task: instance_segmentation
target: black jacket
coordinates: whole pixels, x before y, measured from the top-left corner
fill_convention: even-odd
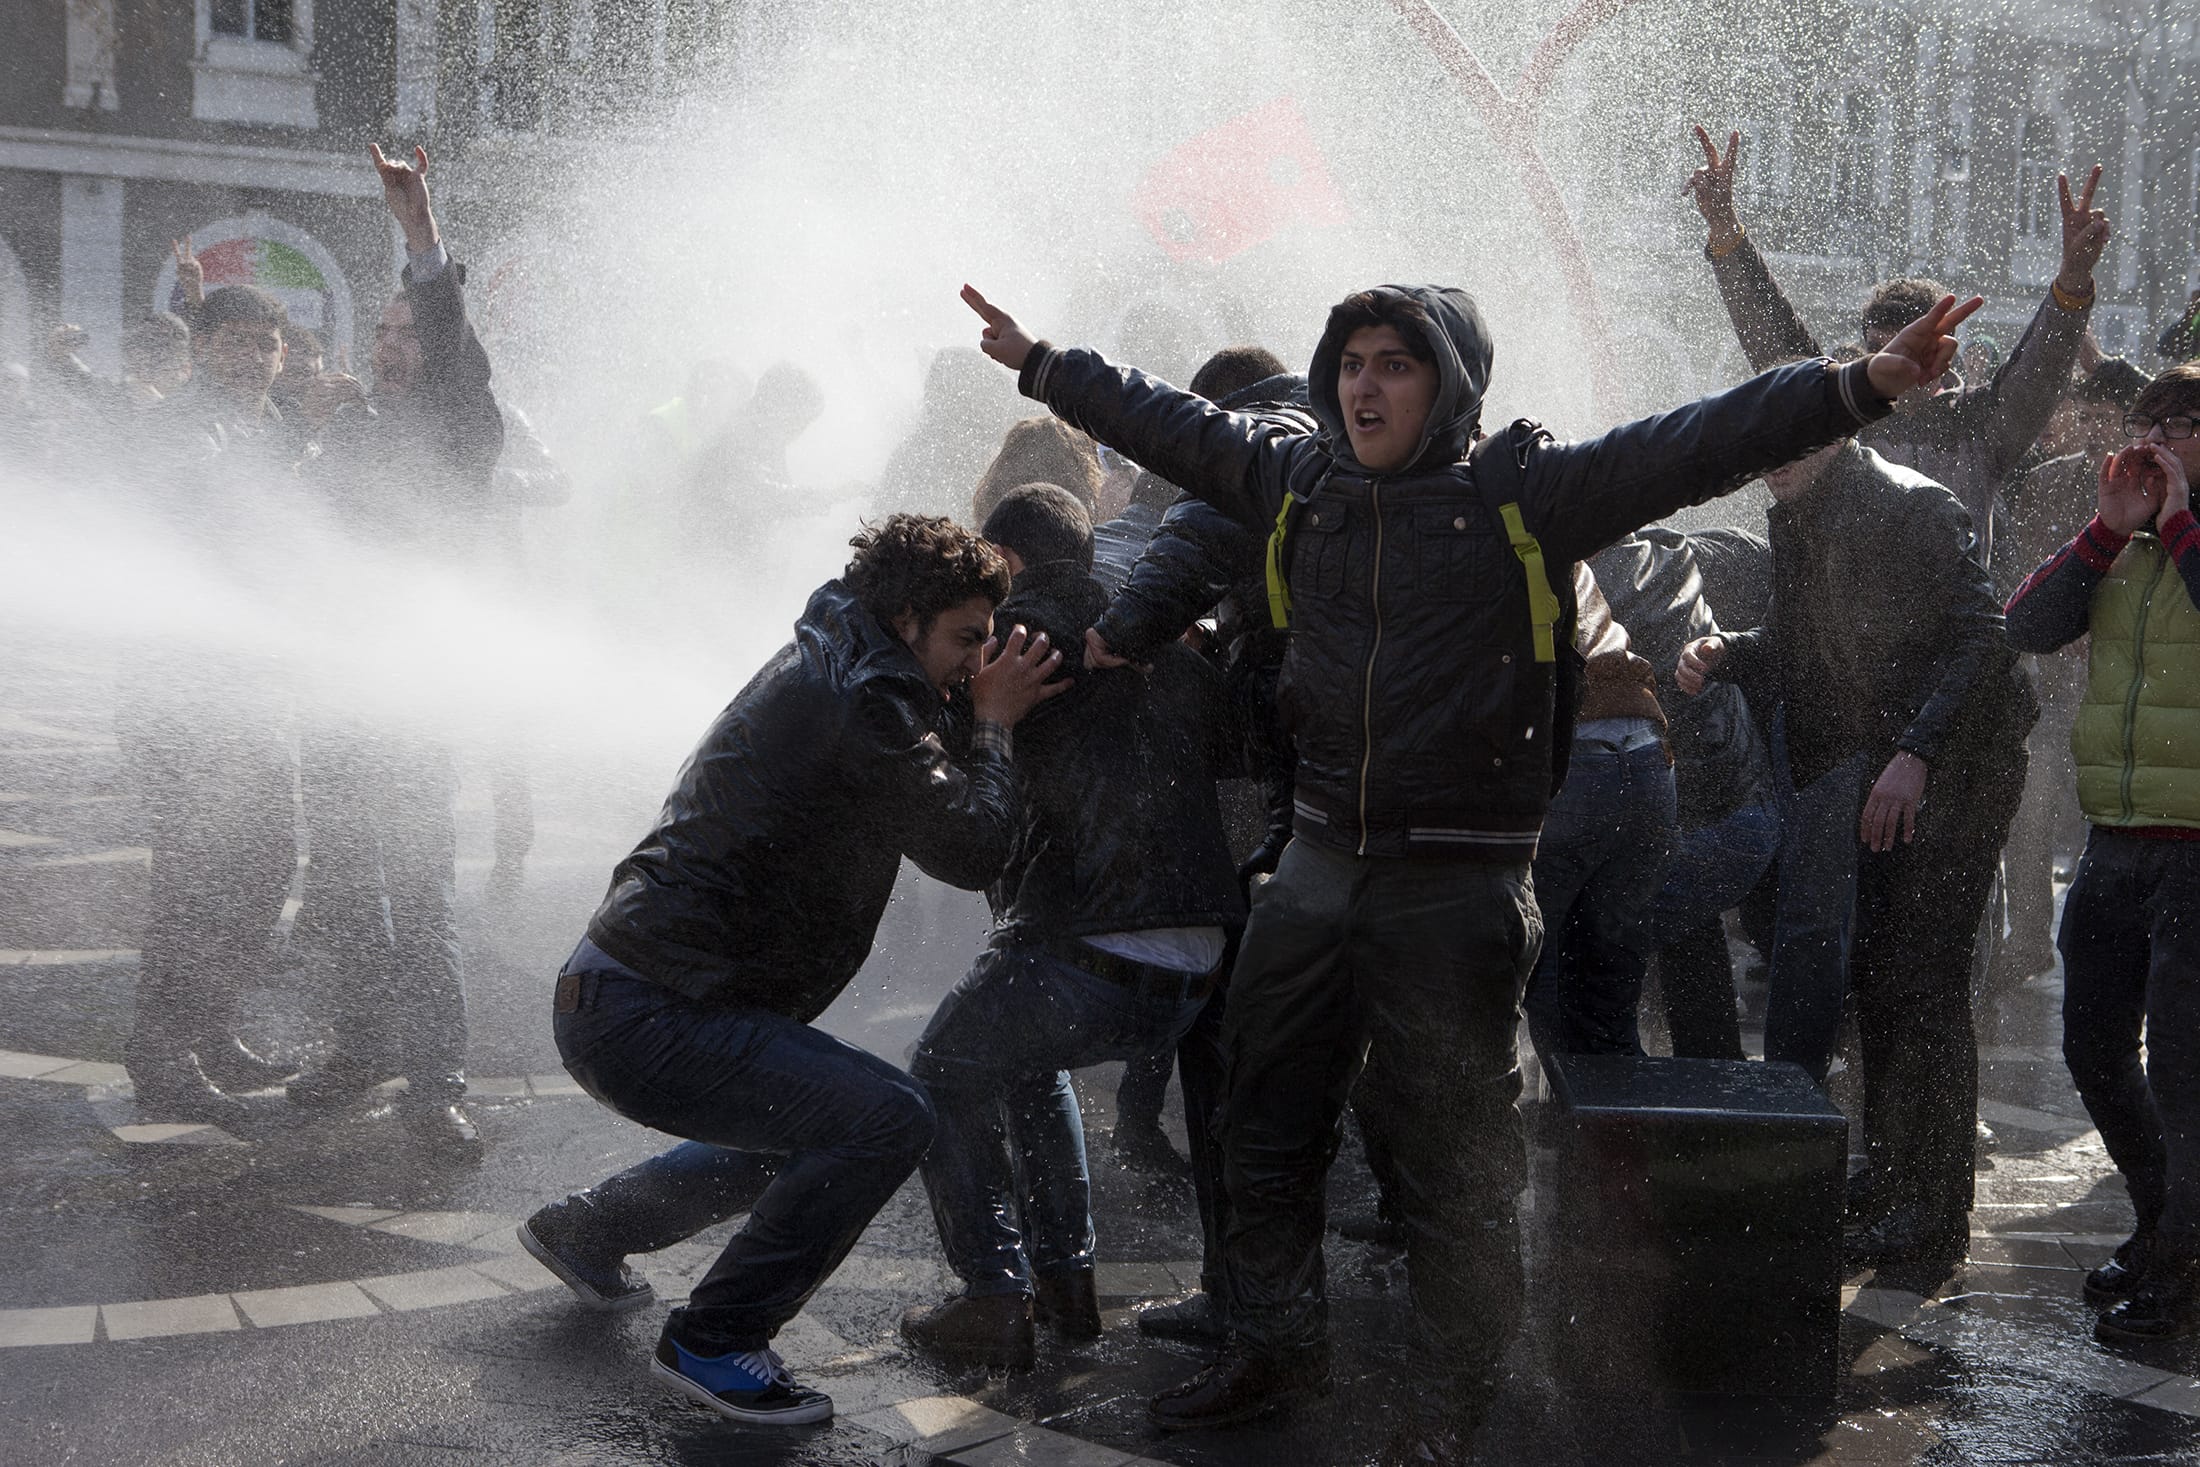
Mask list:
[[[452,260],[432,278],[420,281],[408,265],[403,284],[421,350],[421,380],[402,397],[377,397],[374,410],[345,409],[323,427],[319,454],[307,461],[307,477],[318,481],[352,531],[380,542],[434,554],[465,556],[492,545],[498,500],[494,476],[505,438],[504,415],[491,390],[491,364],[466,311],[463,294],[464,266]]]
[[[1017,812],[1009,762],[983,743],[960,762],[951,761],[937,731],[943,702],[904,643],[835,580],[814,593],[788,643],[721,713],[684,766],[652,830],[616,869],[587,936],[608,955],[652,981],[699,1001],[759,1007],[806,1022],[824,1010],[857,971],[870,949],[904,853],[941,881],[975,891],[996,879],[1006,858]]]
[[[1087,351],[1037,346],[1024,366],[1020,386],[1077,427],[1221,510],[1263,542],[1287,494],[1304,497],[1286,548],[1296,618],[1278,700],[1297,747],[1296,834],[1366,856],[1469,855],[1514,863],[1530,860],[1553,787],[1557,664],[1538,664],[1522,567],[1464,459],[1477,424],[1491,353],[1474,304],[1460,291],[1407,290],[1442,327],[1433,343],[1442,381],[1420,451],[1405,471],[1372,476],[1352,458],[1335,389],[1341,343],[1324,336],[1309,373],[1319,433],[1295,432],[1268,418],[1235,414]],[[1571,565],[1648,521],[1727,491],[1887,411],[1857,364],[1841,370],[1816,361],[1774,370],[1738,388],[1575,444],[1522,435],[1517,500],[1562,596],[1571,588]]]
[[[1655,674],[1658,700],[1667,716],[1667,739],[1674,758],[1681,827],[1689,830],[1716,822],[1735,810],[1770,799],[1773,792],[1772,771],[1764,736],[1740,687],[1716,682],[1694,698],[1680,691],[1675,677],[1680,653],[1693,639],[1717,633],[1720,627],[1694,549],[1693,537],[1664,527],[1650,527],[1626,538],[1594,557],[1591,569],[1617,620],[1626,628],[1632,650],[1649,661]]]
[[[1214,780],[1230,771],[1221,679],[1205,659],[1180,642],[1159,649],[1144,670],[1083,668],[1081,639],[1108,599],[1103,588],[1075,564],[1059,563],[1026,568],[996,621],[1044,630],[1065,655],[1074,688],[1037,708],[1017,729],[1015,765],[1020,807],[1018,832],[1007,870],[989,893],[997,923],[994,942],[1003,946],[1166,927],[1243,926],[1245,903],[1224,836]]]
[[[2003,744],[2020,745],[2037,716],[2036,702],[2006,637],[2001,607],[1980,557],[1971,517],[1948,490],[1865,449],[1849,444],[1801,498],[1768,511],[1775,577],[1766,624],[1731,636],[1720,678],[1773,677],[1785,706],[1789,765],[1796,787],[1808,784],[1861,750],[1875,767],[1905,749],[1931,765]]]

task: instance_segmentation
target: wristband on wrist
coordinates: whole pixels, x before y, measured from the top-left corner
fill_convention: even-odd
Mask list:
[[[2084,309],[2092,304],[2096,293],[2093,285],[2089,280],[2085,294],[2078,295],[2065,291],[2057,281],[2050,284],[2051,297],[2060,308],[2069,311],[2076,311]]]
[[[1737,250],[1746,239],[1746,226],[1738,225],[1732,238],[1722,246],[1713,246],[1707,242],[1706,251],[1708,258],[1715,260],[1723,259]]]

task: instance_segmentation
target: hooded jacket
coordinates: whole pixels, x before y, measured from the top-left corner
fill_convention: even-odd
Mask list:
[[[1303,499],[1284,551],[1295,616],[1278,701],[1297,748],[1296,835],[1367,856],[1465,855],[1506,862],[1530,861],[1554,784],[1557,665],[1538,662],[1524,571],[1467,461],[1493,356],[1487,331],[1466,293],[1430,287],[1382,287],[1419,303],[1433,319],[1439,386],[1421,445],[1406,469],[1372,474],[1353,458],[1335,385],[1342,342],[1325,333],[1309,370],[1316,431],[1297,433],[1259,416],[1234,414],[1089,351],[1036,346],[1023,366],[1020,387],[1089,434],[1215,507],[1258,541],[1265,540],[1287,494]],[[1571,565],[1642,524],[1728,491],[1889,411],[1857,363],[1838,369],[1821,360],[1777,369],[1729,391],[1574,444],[1531,432],[1507,435],[1519,458],[1515,494],[1527,531],[1539,539],[1555,590],[1571,587]]]
[[[700,1002],[754,1006],[807,1023],[830,1005],[868,955],[904,854],[936,878],[964,889],[981,890],[1001,873],[1017,818],[1009,761],[984,742],[961,760],[951,760],[937,732],[944,703],[907,646],[836,579],[813,593],[794,635],[718,717],[682,769],[653,828],[615,870],[586,935],[600,950],[649,980]]]
[[[1018,726],[1015,764],[1020,822],[1006,871],[988,893],[996,919],[994,945],[1025,944],[1173,927],[1242,927],[1246,908],[1225,839],[1214,781],[1230,771],[1221,677],[1199,654],[1179,642],[1160,648],[1144,668],[1090,669],[1082,663],[1083,634],[1107,602],[1105,590],[1073,562],[1028,566],[996,620],[1044,631],[1063,654],[1073,689],[1039,706]]]
[[[2017,664],[1969,515],[1947,489],[1854,444],[1844,447],[1802,497],[1768,511],[1775,577],[1765,624],[1727,637],[1728,651],[1716,674],[1724,680],[1771,675],[1784,703],[1787,751],[1793,782],[1800,789],[1862,751],[1873,774],[1900,749],[1914,753],[1930,766],[1991,748],[2021,745],[2038,714],[2031,688]]]

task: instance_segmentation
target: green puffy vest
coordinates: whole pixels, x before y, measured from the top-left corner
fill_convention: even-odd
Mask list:
[[[2090,822],[2111,827],[2162,826],[2200,827],[2200,617],[2169,554],[2156,536],[2141,532],[2129,542],[2092,598],[2088,686],[2071,734],[2081,808]]]

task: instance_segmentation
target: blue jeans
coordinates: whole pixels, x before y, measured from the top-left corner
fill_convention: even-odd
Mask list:
[[[745,1211],[749,1217],[667,1327],[675,1339],[697,1354],[761,1349],[802,1307],[842,1261],[876,1213],[912,1172],[934,1136],[932,1109],[918,1083],[883,1060],[798,1021],[756,1008],[704,1006],[619,969],[588,972],[577,1011],[556,1015],[556,1039],[569,1072],[592,1096],[637,1123],[691,1139],[590,1189],[588,1246],[616,1255],[659,1250]],[[585,945],[575,967],[595,951]]]
[[[1207,986],[1204,974],[1143,991],[1097,976],[1041,949],[989,949],[942,1002],[919,1042],[910,1069],[929,1091],[938,1116],[938,1138],[923,1163],[923,1176],[947,1260],[972,1295],[1029,1294],[1033,1275],[1087,1270],[1094,1264],[1089,1175],[1080,1112],[1068,1071],[1100,1062],[1136,1059],[1177,1043],[1199,1015]]]
[[[1529,982],[1525,1003],[1530,1032],[1539,1053],[1640,1053],[1636,1008],[1654,942],[1648,917],[1676,826],[1676,797],[1672,764],[1661,742],[1650,741],[1625,749],[1594,739],[1576,739],[1564,786],[1551,806],[1533,869],[1535,896],[1545,924],[1545,944]]]
[[[1880,771],[1866,768],[1866,755],[1860,754],[1789,795],[1782,817],[1774,948],[1770,962],[1764,1057],[1800,1063],[1821,1085],[1825,1083],[1846,995],[1860,852],[1858,825],[1867,788]]]

